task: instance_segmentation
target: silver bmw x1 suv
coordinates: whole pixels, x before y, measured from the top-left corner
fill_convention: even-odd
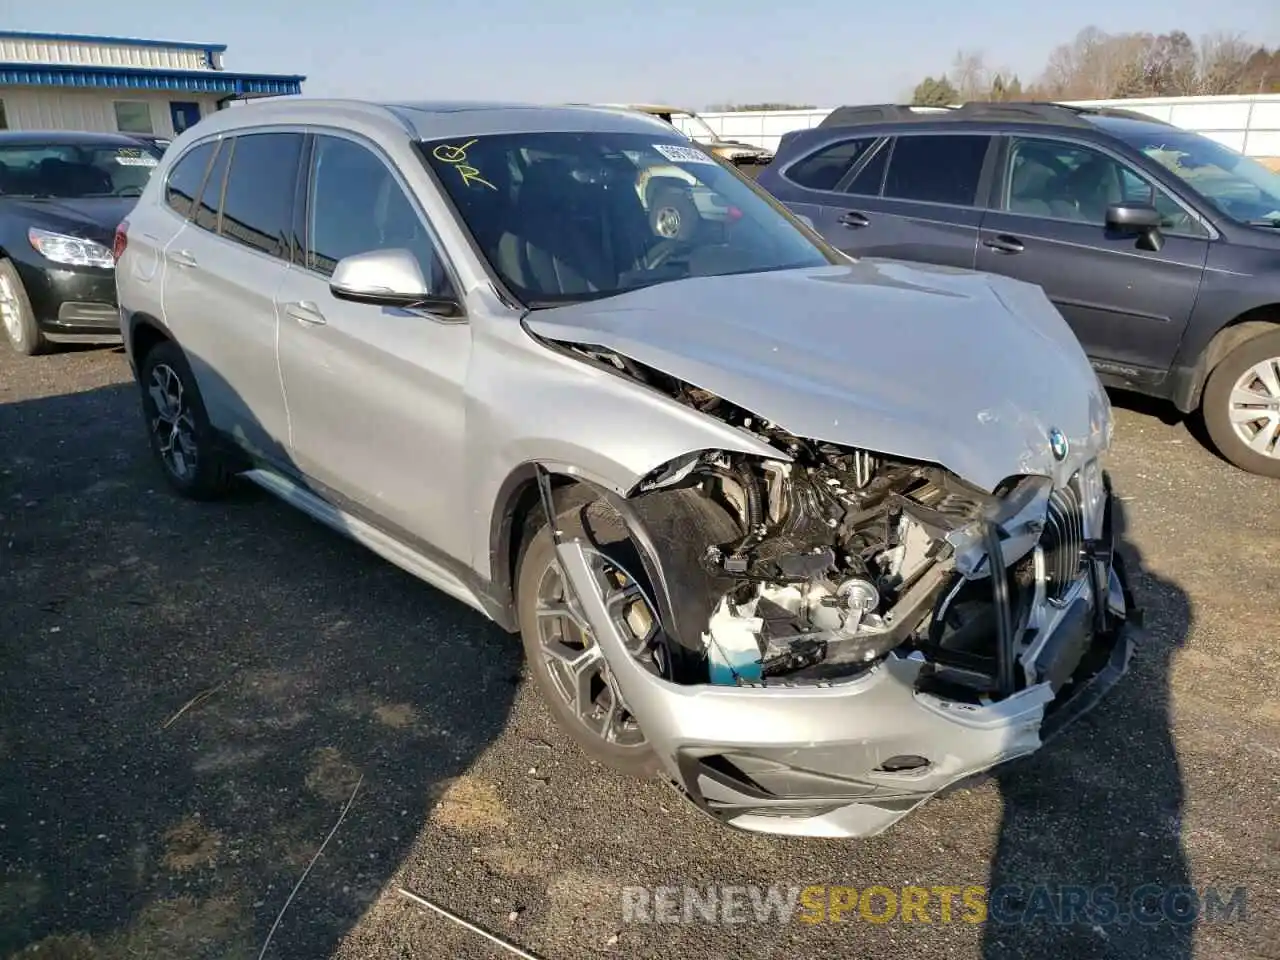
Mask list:
[[[879,832],[946,786],[1038,748],[1049,734],[1096,701],[1127,667],[1137,623],[1112,538],[1109,484],[1100,460],[1111,440],[1110,405],[1074,336],[1038,287],[981,273],[845,257],[735,171],[655,119],[604,108],[452,103],[381,104],[297,99],[248,106],[211,116],[176,139],[115,240],[121,322],[153,450],[172,487],[189,498],[214,498],[242,475],[520,635],[536,682],[558,720],[588,754],[624,772],[663,775],[705,812],[740,829],[790,834],[861,837]],[[654,231],[641,185],[676,168],[670,189],[711,191],[723,212],[672,238]]]

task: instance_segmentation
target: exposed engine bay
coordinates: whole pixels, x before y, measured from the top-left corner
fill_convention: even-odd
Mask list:
[[[982,534],[991,518],[1008,511],[1015,480],[994,494],[974,488],[936,465],[909,462],[796,437],[712,394],[612,354],[578,348],[594,360],[608,364],[694,408],[759,436],[790,458],[774,460],[710,451],[669,466],[640,485],[640,492],[694,485],[726,507],[743,531],[737,540],[707,545],[701,562],[727,589],[713,598],[702,639],[711,683],[743,685],[818,682],[855,675],[895,649],[908,647],[948,653],[950,680],[967,675],[975,689],[989,692],[1002,669],[1009,687],[1012,682],[1011,649],[997,657],[1001,628]],[[1029,549],[1041,537],[1042,522],[1028,523],[1032,536],[1007,571],[1003,633],[1008,638],[1028,625],[1029,606],[1036,596],[1037,565]],[[1075,565],[1064,573],[1072,579],[1084,573],[1082,536],[1074,543]]]

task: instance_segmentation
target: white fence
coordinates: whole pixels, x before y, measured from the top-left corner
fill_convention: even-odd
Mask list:
[[[1249,156],[1280,158],[1280,94],[1249,96],[1206,96],[1120,100],[1072,101],[1077,105],[1113,106],[1138,111],[1186,129],[1201,133]],[[775,149],[782,135],[790,131],[814,127],[831,112],[831,108],[809,110],[705,113],[700,115],[721,137]],[[696,133],[689,122],[678,120],[678,125],[688,133]]]

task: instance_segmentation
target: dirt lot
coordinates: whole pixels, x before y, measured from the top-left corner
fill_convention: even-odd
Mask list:
[[[1187,430],[1140,409],[1120,409],[1114,468],[1149,633],[1130,674],[1109,700],[1037,756],[981,786],[933,801],[883,836],[859,843],[780,840],[729,832],[685,808],[660,784],[630,782],[592,767],[553,727],[525,678],[517,643],[470,612],[287,508],[252,491],[221,505],[192,505],[168,495],[149,459],[124,358],[116,351],[81,351],[23,362],[0,350],[0,958],[256,958],[287,901],[265,956],[299,958],[502,957],[482,940],[396,898],[401,883],[547,957],[1183,957],[1280,958],[1280,670],[1275,611],[1280,582],[1280,485],[1236,472],[1205,451]],[[1122,896],[1143,884],[1247,887],[1247,918],[1188,925],[1027,924],[907,923],[639,925],[622,923],[620,887],[637,884],[1029,885],[1033,883],[1117,884]],[[291,902],[288,897],[355,791],[348,813]]]

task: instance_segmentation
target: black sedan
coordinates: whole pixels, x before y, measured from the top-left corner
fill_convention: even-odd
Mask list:
[[[114,280],[113,240],[115,228],[135,204],[162,154],[161,148],[126,135],[77,132],[0,132],[0,321],[12,347],[21,354],[34,355],[59,342],[118,342],[120,336]]]

